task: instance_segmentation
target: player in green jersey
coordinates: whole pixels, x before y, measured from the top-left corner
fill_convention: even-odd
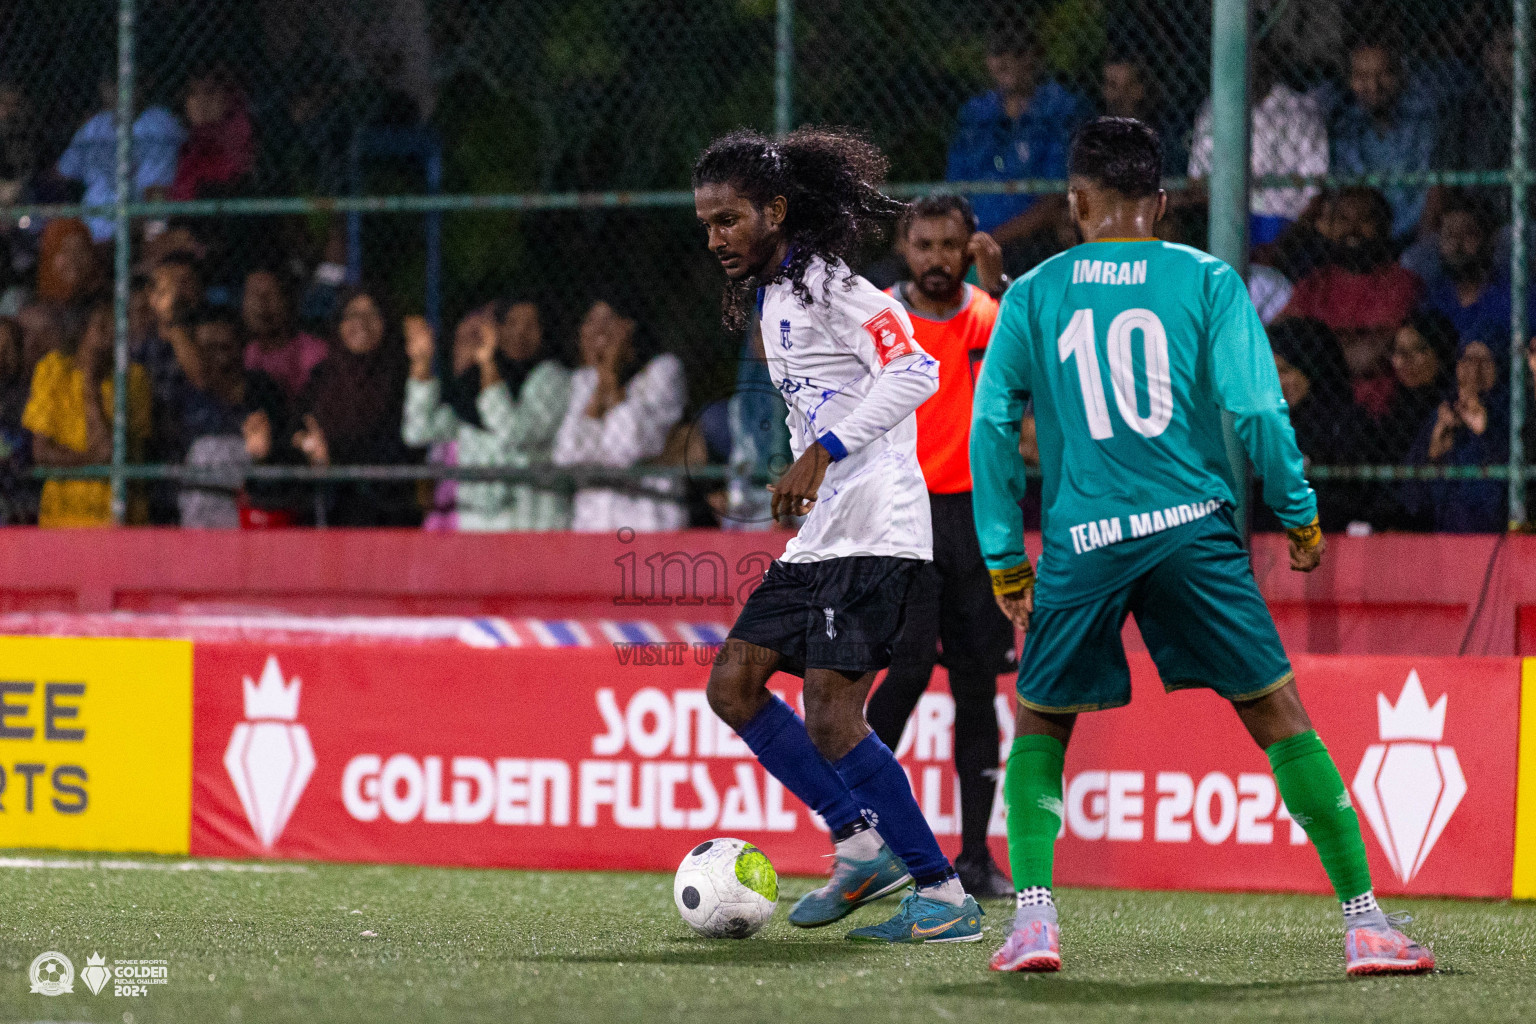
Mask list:
[[[1019,711],[1006,777],[1010,858],[1018,902],[1013,931],[990,965],[996,970],[1057,970],[1060,966],[1057,915],[1051,895],[1054,842],[1061,825],[1063,759],[1077,713],[1127,704],[1131,686],[1120,630],[1133,614],[1166,688],[1209,687],[1226,698],[1269,759],[1287,809],[1312,839],[1344,909],[1348,973],[1415,973],[1433,968],[1432,954],[1399,932],[1376,905],[1357,817],[1335,764],[1308,719],[1277,633],[1257,588],[1231,512],[1235,494],[1222,436],[1222,411],[1233,414],[1237,436],[1264,479],[1264,498],[1288,529],[1292,569],[1312,571],[1326,549],[1266,336],[1239,274],[1207,253],[1152,237],[1165,206],[1159,136],[1137,120],[1104,117],[1080,128],[1069,154],[1069,204],[1086,243],[1044,262],[1010,288],[1003,302],[976,390],[971,443],[977,531],[1001,608],[1027,635],[1018,678]],[[1033,402],[1043,482],[1043,549],[1037,578],[1025,552],[1019,502],[1025,491],[1025,468],[1017,447],[1025,401]]]

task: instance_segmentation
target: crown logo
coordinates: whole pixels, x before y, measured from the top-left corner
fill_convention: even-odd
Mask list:
[[[1414,740],[1438,743],[1443,737],[1448,695],[1443,693],[1433,706],[1428,703],[1417,670],[1411,670],[1395,707],[1384,694],[1378,693],[1377,701],[1380,739],[1383,743],[1398,740]]]
[[[268,655],[258,684],[243,676],[243,691],[246,720],[235,724],[223,762],[257,840],[267,849],[271,849],[283,831],[315,769],[316,759],[306,727],[296,721],[302,683],[297,677],[287,683],[275,655]]]
[[[244,707],[246,720],[271,720],[292,721],[297,718],[301,684],[300,678],[295,677],[290,685],[286,683],[275,655],[269,655],[258,683],[253,683],[250,677],[243,677]]]
[[[1363,817],[1368,821],[1396,875],[1406,886],[1421,869],[1469,788],[1454,747],[1442,744],[1449,695],[1443,693],[1432,707],[1427,701],[1418,672],[1410,671],[1395,705],[1378,691],[1379,741],[1366,749],[1351,788]]]
[[[86,967],[80,972],[80,976],[93,994],[99,994],[111,977],[111,973],[105,965],[105,959],[98,953],[88,956]]]

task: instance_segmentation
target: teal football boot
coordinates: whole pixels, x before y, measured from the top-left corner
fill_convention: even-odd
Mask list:
[[[859,907],[885,896],[911,881],[911,875],[887,845],[882,847],[875,859],[865,861],[837,858],[828,884],[805,895],[796,903],[789,916],[790,924],[803,928],[821,927],[841,919]]]
[[[979,941],[982,937],[981,917],[985,914],[974,898],[968,895],[960,906],[925,897],[915,891],[904,898],[896,915],[882,924],[856,929],[848,933],[847,938],[855,941],[897,943],[942,943]]]

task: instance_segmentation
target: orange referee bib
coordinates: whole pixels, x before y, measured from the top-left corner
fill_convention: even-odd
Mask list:
[[[959,309],[945,320],[930,319],[907,306],[899,284],[887,291],[905,305],[919,346],[939,361],[939,391],[916,409],[918,456],[929,492],[946,494],[969,492],[972,488],[968,449],[975,381],[998,313],[998,303],[978,287],[964,284],[965,297]]]

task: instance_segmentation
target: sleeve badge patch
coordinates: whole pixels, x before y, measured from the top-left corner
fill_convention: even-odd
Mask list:
[[[874,344],[877,356],[882,366],[886,365],[892,360],[919,351],[901,320],[892,309],[885,309],[862,325],[869,334]]]

